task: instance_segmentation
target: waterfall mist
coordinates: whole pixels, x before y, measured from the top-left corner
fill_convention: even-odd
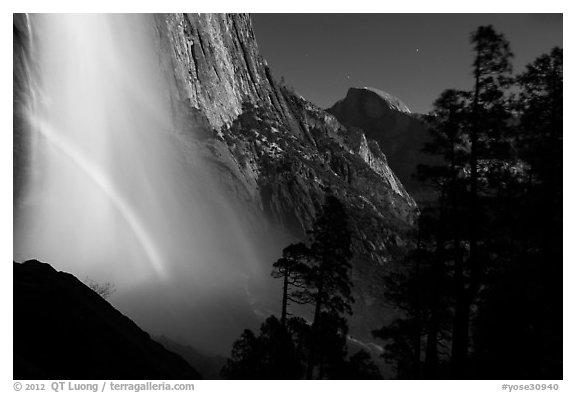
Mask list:
[[[26,111],[31,130],[31,168],[24,194],[15,211],[14,260],[19,261],[35,258],[82,278],[114,283],[118,291],[109,300],[151,334],[165,334],[208,350],[227,353],[231,342],[243,328],[254,326],[256,297],[277,296],[271,292],[252,295],[269,284],[270,259],[279,248],[266,239],[256,239],[248,220],[212,177],[206,161],[195,153],[193,144],[184,143],[182,132],[175,127],[168,78],[161,70],[152,15],[33,15],[29,17],[31,70],[30,95]]]

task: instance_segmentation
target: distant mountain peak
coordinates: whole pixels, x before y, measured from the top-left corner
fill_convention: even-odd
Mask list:
[[[376,141],[384,154],[390,167],[398,177],[407,191],[418,199],[423,199],[430,194],[414,176],[417,172],[417,165],[431,163],[431,156],[421,152],[422,148],[429,140],[429,135],[426,124],[417,116],[399,99],[381,90],[370,87],[353,87],[348,90],[346,97],[338,101],[327,111],[335,116],[342,124],[362,129],[368,139]]]
[[[365,96],[378,99],[369,107],[367,107],[368,115],[370,112],[370,107],[374,108],[374,117],[378,117],[379,115],[380,108],[385,107],[390,110],[393,110],[398,112],[410,114],[411,112],[407,105],[398,98],[380,89],[365,86],[360,88],[353,87],[349,88],[346,98],[349,99],[355,96]]]
[[[376,94],[385,101],[393,107],[392,109],[396,109],[397,111],[407,113],[411,113],[411,112],[407,105],[398,98],[382,90],[371,87],[364,87],[361,89],[369,91]]]

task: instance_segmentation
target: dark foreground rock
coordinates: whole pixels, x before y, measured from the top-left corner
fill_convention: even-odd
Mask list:
[[[167,350],[163,346],[152,340],[150,336],[101,297],[71,274],[57,271],[49,265],[35,260],[14,264],[14,309],[13,313],[14,345],[14,379],[158,379],[199,379],[200,375],[179,356]]]

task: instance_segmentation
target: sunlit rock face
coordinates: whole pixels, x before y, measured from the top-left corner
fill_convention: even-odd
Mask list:
[[[30,41],[35,49],[27,54],[33,67],[32,88],[25,105],[30,142],[30,173],[15,170],[15,178],[24,176],[26,186],[15,211],[15,260],[36,258],[81,277],[116,283],[118,292],[109,300],[151,334],[163,334],[208,351],[228,354],[232,342],[246,328],[255,328],[266,315],[279,310],[279,287],[269,276],[271,265],[290,241],[304,240],[329,188],[344,202],[349,213],[354,255],[352,275],[356,300],[351,334],[365,341],[371,340],[370,332],[391,317],[384,298],[383,278],[405,252],[417,207],[389,166],[381,149],[360,130],[342,125],[335,117],[277,84],[259,52],[248,15],[172,14],[167,15],[67,15],[31,15]]]
[[[408,107],[399,99],[378,89],[367,87],[361,88],[349,88],[346,97],[340,100],[327,110],[343,123],[349,126],[361,128],[368,138],[378,142],[380,148],[387,157],[390,167],[399,178],[410,194],[418,200],[430,198],[430,190],[425,188],[416,178],[418,164],[433,163],[433,158],[421,151],[425,144],[430,141],[429,133],[421,115],[412,114]]]
[[[157,16],[157,25],[164,44],[165,54],[171,58],[173,71],[179,88],[180,98],[188,100],[191,106],[201,109],[214,128],[219,128],[235,119],[243,110],[243,105],[248,102],[259,105],[271,105],[282,119],[296,129],[298,128],[283,96],[273,81],[265,61],[260,55],[256,42],[251,20],[249,16],[244,14],[170,14]]]
[[[250,19],[247,15],[172,14],[156,17],[164,49],[171,59],[180,100],[204,114],[213,130],[214,139],[207,143],[227,147],[215,149],[220,157],[231,155],[232,159],[227,159],[229,173],[237,177],[233,187],[236,192],[238,183],[244,185],[242,195],[248,195],[262,211],[272,227],[279,227],[298,239],[304,240],[329,187],[346,203],[351,219],[355,259],[352,273],[357,301],[352,322],[353,332],[366,340],[371,339],[370,330],[391,316],[383,297],[383,277],[400,257],[410,242],[406,233],[411,229],[416,213],[416,204],[388,165],[386,157],[375,142],[367,138],[361,129],[344,126],[332,115],[276,83],[269,68],[259,52]],[[409,110],[396,99],[394,109]]]

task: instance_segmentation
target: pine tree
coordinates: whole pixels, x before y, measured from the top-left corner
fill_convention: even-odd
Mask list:
[[[239,339],[234,343],[231,355],[221,373],[226,379],[299,379],[302,374],[302,366],[298,359],[298,355],[289,331],[280,323],[276,317],[271,316],[261,326],[258,337],[250,330],[245,330]]]
[[[490,26],[481,26],[471,36],[475,56],[473,65],[474,87],[470,92],[446,90],[435,103],[428,120],[433,141],[424,148],[441,159],[439,165],[419,167],[419,177],[433,188],[437,199],[428,205],[422,203],[417,248],[404,261],[403,274],[394,277],[396,283],[387,283],[389,300],[405,313],[403,317],[374,333],[385,340],[388,360],[393,360],[400,378],[536,378],[562,378],[562,340],[562,50],[557,48],[537,59],[516,80],[516,100],[511,92],[511,53],[507,41]],[[445,375],[444,364],[450,364],[450,373]]]
[[[309,271],[309,260],[311,257],[311,250],[303,243],[298,243],[287,246],[283,251],[283,256],[272,265],[274,269],[271,274],[273,278],[279,278],[283,280],[282,306],[281,313],[281,322],[282,326],[286,326],[287,315],[289,315],[288,309],[289,303],[294,303],[302,305],[312,303],[312,295],[306,286],[306,278]]]
[[[480,26],[471,36],[475,56],[473,64],[474,88],[472,95],[471,114],[469,134],[470,142],[469,168],[470,173],[469,180],[468,237],[469,248],[468,265],[469,275],[462,274],[462,280],[459,284],[461,289],[457,297],[454,320],[452,346],[452,362],[453,376],[457,378],[466,377],[468,362],[471,309],[481,285],[484,263],[480,248],[485,225],[482,213],[484,209],[481,198],[483,194],[486,174],[490,172],[490,163],[506,154],[506,134],[509,115],[506,105],[506,90],[512,82],[511,52],[507,41],[502,34],[497,33],[492,26]]]
[[[351,313],[351,283],[349,275],[351,252],[351,241],[345,208],[334,195],[329,194],[310,231],[311,243],[310,248],[302,243],[292,244],[284,249],[282,257],[274,263],[272,276],[283,280],[282,310],[280,321],[272,316],[265,321],[258,336],[248,330],[235,342],[231,356],[222,372],[225,377],[232,378],[272,379],[277,378],[299,378],[306,364],[306,377],[310,379],[315,376],[321,378],[341,378],[348,371],[357,375],[364,372],[373,378],[375,366],[361,355],[347,360],[347,348],[348,326],[344,316]],[[314,305],[314,317],[310,327],[303,318],[289,316],[288,306],[293,303]]]
[[[389,326],[385,326],[373,332],[375,336],[386,341],[384,355],[384,359],[395,367],[397,379],[437,379],[445,376],[443,369],[447,354],[444,349],[447,345],[447,338],[450,333],[452,276],[448,264],[450,253],[446,239],[449,222],[440,219],[438,206],[433,205],[422,208],[419,218],[416,248],[408,253],[401,263],[401,269],[387,278],[386,283],[387,298],[396,309],[401,311],[402,315]]]
[[[346,364],[345,368],[340,375],[340,379],[353,380],[373,380],[382,378],[380,372],[377,367],[371,359],[370,354],[364,350],[360,350],[350,357]]]
[[[557,47],[552,49],[550,53],[542,55],[526,67],[526,71],[517,77],[520,88],[517,104],[520,115],[520,126],[517,138],[520,157],[530,165],[533,182],[555,184],[555,191],[562,182],[562,124],[563,110],[562,106],[563,98],[563,50]]]
[[[258,341],[254,333],[254,332],[246,328],[238,340],[234,342],[230,358],[227,361],[221,373],[225,378],[232,379],[258,379],[259,375],[258,371],[260,355]]]
[[[500,264],[493,269],[477,319],[475,334],[476,369],[490,379],[562,378],[562,99],[562,49],[555,48],[549,53],[539,57],[517,78],[519,93],[516,101],[517,125],[512,141],[516,153],[512,156],[514,165],[506,184],[508,198],[500,202],[497,212],[497,224],[505,230],[497,232],[491,245],[498,255]],[[508,247],[494,248],[495,240]]]
[[[474,86],[472,91],[445,90],[435,103],[433,110],[427,119],[433,140],[423,150],[440,158],[439,164],[418,167],[419,179],[429,185],[436,196],[436,201],[422,206],[418,249],[408,258],[408,263],[416,263],[416,278],[408,278],[406,282],[415,281],[421,284],[418,297],[404,293],[408,302],[407,317],[398,323],[410,327],[412,338],[401,347],[397,341],[396,347],[412,351],[412,356],[403,355],[405,373],[413,370],[412,375],[434,378],[444,375],[441,364],[449,359],[452,366],[451,377],[464,378],[468,370],[472,308],[478,301],[478,293],[484,279],[483,275],[487,267],[485,256],[489,254],[487,248],[491,240],[488,235],[493,228],[494,196],[502,194],[500,188],[510,165],[511,143],[509,104],[507,89],[511,82],[510,50],[507,41],[490,26],[481,26],[471,36],[475,56],[473,64]],[[450,348],[450,354],[439,352],[442,347]],[[380,335],[392,334],[385,329],[380,331]],[[422,271],[426,271],[425,282],[422,282]],[[426,337],[424,346],[419,338]],[[422,352],[425,359],[421,365]]]
[[[314,313],[308,357],[307,371],[306,375],[308,379],[313,379],[315,366],[319,364],[318,377],[323,378],[323,362],[325,358],[324,353],[329,348],[324,348],[320,339],[320,334],[323,326],[326,326],[323,320],[346,314],[351,314],[351,304],[353,300],[351,293],[351,283],[348,273],[350,266],[349,260],[351,256],[351,239],[348,227],[347,216],[344,206],[334,195],[329,194],[321,211],[317,217],[310,232],[312,241],[311,250],[312,257],[306,280],[311,291],[314,304]]]

